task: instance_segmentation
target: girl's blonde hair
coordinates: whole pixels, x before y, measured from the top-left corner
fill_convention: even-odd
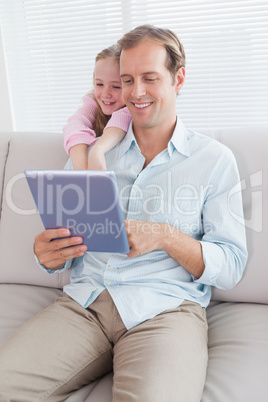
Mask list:
[[[97,106],[97,110],[95,124],[95,129],[96,137],[98,137],[102,135],[103,131],[111,116],[107,115],[104,114],[100,106],[96,100]],[[119,66],[120,52],[119,48],[117,45],[113,45],[98,53],[95,59],[95,63],[100,60],[112,57],[115,61],[117,61]],[[95,77],[93,74],[93,79],[95,82]]]

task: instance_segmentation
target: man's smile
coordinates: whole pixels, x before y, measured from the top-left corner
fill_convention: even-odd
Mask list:
[[[141,109],[147,108],[149,106],[154,102],[140,103],[136,103],[132,102],[132,103],[136,108]]]

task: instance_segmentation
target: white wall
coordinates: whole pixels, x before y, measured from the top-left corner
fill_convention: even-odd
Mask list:
[[[1,28],[0,31],[0,132],[7,131],[13,131],[12,119],[11,112],[9,96],[7,81],[6,69],[4,57],[3,47],[1,33]]]

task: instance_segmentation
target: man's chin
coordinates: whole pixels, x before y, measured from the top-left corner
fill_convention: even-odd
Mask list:
[[[151,129],[155,127],[155,125],[148,121],[144,122],[142,122],[139,120],[137,119],[136,121],[133,117],[133,130],[135,134],[135,127],[141,130],[147,130]]]
[[[132,114],[131,112],[133,121],[137,126],[147,128],[145,127],[153,125],[154,120],[151,115],[145,115],[144,113],[143,117],[141,114],[133,112],[135,113]]]

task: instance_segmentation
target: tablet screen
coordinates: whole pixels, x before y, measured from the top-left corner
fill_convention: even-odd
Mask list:
[[[83,239],[83,244],[87,245],[88,251],[120,253],[129,253],[129,247],[115,174],[113,171],[67,170],[25,170],[25,175],[37,208],[45,228],[47,229],[68,228],[73,236],[81,236]]]

